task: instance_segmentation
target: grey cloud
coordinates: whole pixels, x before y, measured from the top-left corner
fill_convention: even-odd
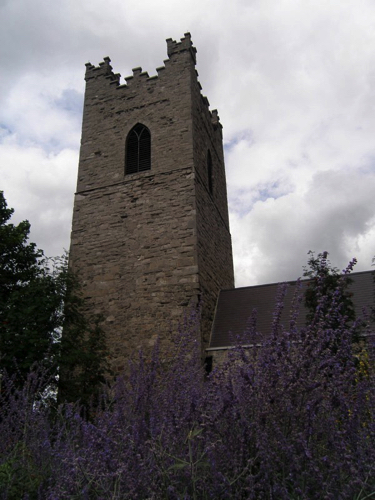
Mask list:
[[[2,62],[2,79],[0,83],[0,167],[3,186],[20,218],[30,218],[35,241],[51,255],[61,253],[58,248],[68,247],[73,194],[75,186],[81,121],[80,110],[84,88],[84,64],[88,61],[96,65],[109,54],[115,71],[127,76],[136,65],[153,74],[166,57],[165,37],[179,38],[188,29],[198,50],[198,69],[204,93],[218,110],[223,123],[237,283],[242,285],[296,278],[301,272],[309,250],[330,250],[333,264],[341,267],[356,253],[363,268],[369,268],[375,245],[374,166],[375,150],[373,135],[375,127],[374,98],[375,61],[374,44],[375,7],[372,0],[351,0],[339,3],[307,1],[302,2],[233,0],[229,8],[226,0],[190,0],[186,3],[127,0],[103,1],[63,0],[52,4],[44,1],[11,0],[0,5],[0,16],[4,20],[0,36],[0,51]]]

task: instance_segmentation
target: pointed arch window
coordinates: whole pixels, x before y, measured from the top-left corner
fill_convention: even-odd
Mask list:
[[[212,159],[211,155],[210,150],[208,150],[207,157],[207,168],[208,182],[208,186],[210,194],[213,194],[213,172]]]
[[[126,152],[125,173],[126,175],[151,169],[151,135],[149,129],[142,124],[138,123],[132,128],[127,137],[126,144]]]

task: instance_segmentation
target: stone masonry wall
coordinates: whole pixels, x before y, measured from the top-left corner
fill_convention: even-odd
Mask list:
[[[196,199],[197,225],[197,240],[199,280],[203,303],[202,325],[203,347],[208,346],[217,299],[221,289],[234,288],[234,278],[232,248],[230,235],[226,183],[223,150],[222,127],[216,110],[211,113],[208,108],[209,104],[207,98],[201,95],[199,82],[195,81],[193,85],[193,131]],[[209,150],[212,160],[212,193],[209,188],[207,156]]]
[[[126,85],[120,85],[120,75],[114,74],[108,57],[97,67],[86,64],[86,87],[79,168],[73,218],[70,255],[70,265],[79,275],[83,284],[88,314],[97,313],[103,315],[103,325],[111,355],[112,367],[117,371],[122,371],[130,355],[141,347],[146,351],[159,335],[166,351],[171,333],[189,306],[196,305],[200,294],[209,296],[208,309],[204,303],[204,318],[212,317],[218,287],[233,280],[233,265],[228,272],[219,266],[228,265],[230,238],[223,236],[222,224],[227,228],[226,192],[222,196],[222,188],[226,189],[223,163],[219,165],[212,147],[211,152],[215,169],[214,189],[217,194],[217,207],[212,206],[204,179],[202,159],[193,149],[201,147],[197,134],[211,122],[211,115],[200,93],[195,69],[195,51],[188,33],[179,43],[167,39],[168,57],[163,67],[157,68],[158,76],[150,78],[139,68],[133,69],[133,76],[126,78]],[[125,176],[125,142],[129,131],[138,122],[148,127],[151,134],[151,170]],[[217,147],[221,139],[209,133],[203,140],[205,149],[209,141],[215,141],[219,157],[223,150]],[[210,324],[205,320],[203,340],[206,347]],[[197,109],[204,106],[204,122],[197,117]],[[225,279],[215,276],[219,269]]]

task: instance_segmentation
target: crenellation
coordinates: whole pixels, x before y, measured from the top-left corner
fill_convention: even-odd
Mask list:
[[[220,127],[222,130],[222,125],[220,122],[220,118],[218,114],[218,112],[215,108],[215,110],[212,110],[211,115],[211,121],[215,129],[218,127]]]
[[[180,39],[180,43],[175,41],[170,38],[166,40],[167,44],[167,51],[169,59],[173,55],[184,51],[188,51],[191,55],[195,65],[196,63],[196,49],[193,45],[191,40],[191,36],[189,32],[184,34],[184,37]]]
[[[116,86],[116,87],[120,85],[120,81],[121,75],[120,73],[115,73],[117,74],[109,75],[106,78],[110,79],[110,85],[112,85]]]
[[[110,61],[111,61],[109,57],[104,57],[104,60],[96,67],[89,62],[85,64],[86,68],[85,78],[86,82],[93,80],[99,77],[103,77],[103,76],[111,82],[114,81],[119,82],[121,74],[114,74],[112,70],[112,66],[110,65]]]
[[[165,80],[171,82],[172,77],[174,88],[168,86],[169,91],[174,93],[178,90],[179,82],[182,81],[186,82],[186,78],[189,73],[185,74],[178,70],[181,62],[177,59],[171,60],[171,55],[175,54],[179,54],[183,55],[187,49],[194,48],[191,41],[190,34],[186,34],[178,43],[172,40],[168,59],[164,61],[164,65],[157,68],[157,75],[150,77],[147,71],[142,71],[142,67],[137,67],[132,70],[133,74],[124,78],[126,83],[120,84],[120,73],[113,73],[109,57],[105,57],[103,61],[96,67],[89,63],[86,64],[86,81],[91,82],[95,81],[100,77],[104,76],[109,86],[127,94],[127,99],[134,99],[134,91],[133,87],[136,81],[137,93],[139,85],[145,85],[148,93],[152,94],[156,91],[162,92],[166,92],[165,84]],[[197,78],[199,73],[194,69],[195,60],[188,59],[184,64],[186,69],[190,68],[195,70],[193,79],[199,90],[203,89]],[[209,102],[206,96],[200,96],[208,109],[209,107]],[[95,98],[100,101],[101,97],[97,93],[100,89],[97,86]],[[101,91],[106,92],[105,87],[101,87]],[[123,110],[114,111],[119,114]]]
[[[202,95],[201,94],[202,101],[207,108],[209,108],[209,102],[207,97]]]

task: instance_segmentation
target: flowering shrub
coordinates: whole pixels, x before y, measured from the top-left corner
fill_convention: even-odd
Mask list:
[[[274,314],[273,333],[260,348],[245,349],[239,346],[231,351],[222,366],[217,366],[206,380],[203,375],[194,314],[187,319],[177,335],[172,356],[166,361],[156,346],[151,360],[140,354],[138,361],[130,365],[128,378],[118,381],[99,407],[92,410],[88,419],[78,404],[61,405],[56,409],[40,395],[40,376],[32,372],[22,388],[17,387],[4,375],[1,383],[0,434],[0,499],[135,499],[366,499],[375,498],[375,397],[371,346],[366,346],[367,366],[361,373],[355,362],[352,341],[355,324],[349,327],[340,310],[340,290],[328,297],[320,294],[314,318],[305,330],[296,330],[295,323],[301,297],[296,296],[288,327],[283,329],[280,320],[284,292],[281,287]]]

